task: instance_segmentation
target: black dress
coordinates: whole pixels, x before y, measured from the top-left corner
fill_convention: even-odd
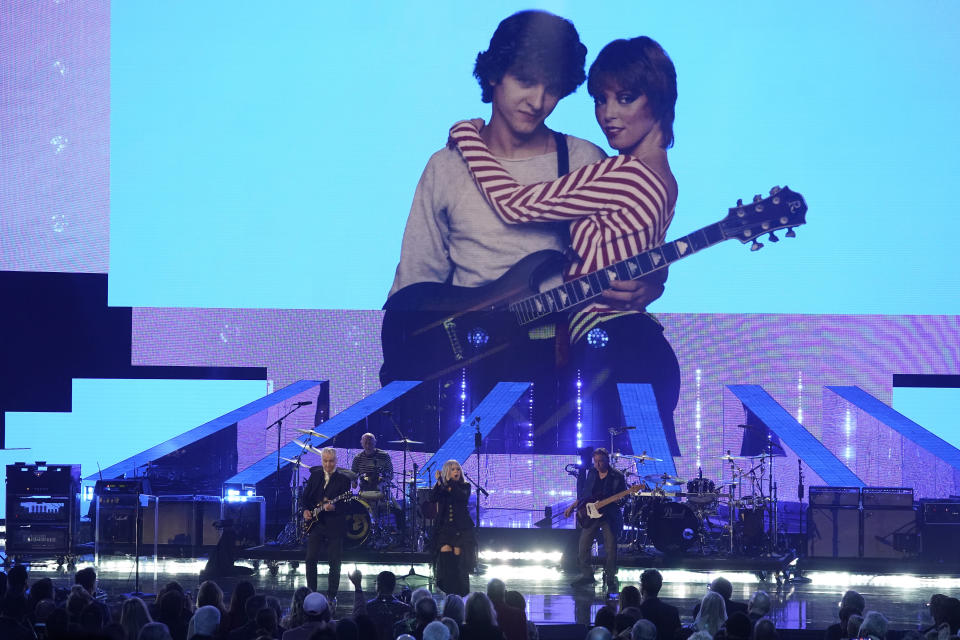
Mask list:
[[[437,503],[438,508],[436,520],[434,541],[437,551],[446,544],[452,547],[463,547],[474,543],[474,523],[469,515],[468,504],[472,486],[463,481],[458,482],[452,481],[445,483],[438,481],[434,486],[431,493],[431,500]]]

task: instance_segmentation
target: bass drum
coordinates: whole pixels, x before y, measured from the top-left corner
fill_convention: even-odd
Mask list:
[[[356,548],[363,545],[370,533],[372,520],[370,506],[361,499],[355,497],[337,506],[337,510],[344,512],[346,525],[344,545],[345,548]]]
[[[664,553],[677,553],[685,551],[694,543],[700,524],[695,514],[686,504],[674,502],[662,502],[651,506],[647,528],[647,533],[654,547]]]

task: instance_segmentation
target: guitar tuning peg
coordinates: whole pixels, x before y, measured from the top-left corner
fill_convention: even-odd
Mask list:
[[[790,227],[787,232],[786,231],[785,237],[791,238],[795,238],[796,234],[793,227]]]
[[[770,242],[771,242],[775,243],[779,241],[779,239],[775,234],[774,232],[770,232],[769,237]]]
[[[760,202],[763,199],[760,194],[756,194],[753,199],[753,202],[756,203]]]
[[[780,192],[780,188],[779,186],[775,186],[770,189],[769,195],[773,196]]]
[[[737,207],[742,207],[743,203],[742,199],[738,199],[737,202]]]
[[[764,245],[765,244],[758,242],[755,238],[754,240],[750,250],[753,251],[757,251],[761,249]]]

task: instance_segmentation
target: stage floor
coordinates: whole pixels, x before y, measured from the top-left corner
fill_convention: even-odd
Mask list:
[[[771,615],[780,629],[822,629],[835,622],[840,597],[846,589],[855,589],[864,595],[868,610],[878,610],[887,616],[895,629],[915,629],[930,622],[925,604],[933,593],[956,593],[960,588],[960,578],[929,575],[886,575],[858,574],[834,571],[812,571],[807,574],[811,582],[778,585],[772,577],[761,582],[754,573],[730,570],[722,573],[734,583],[734,600],[746,601],[754,590],[763,589],[770,593],[775,606]],[[483,574],[471,576],[471,589],[484,591],[488,581],[496,576],[526,596],[529,619],[539,624],[589,622],[607,598],[600,588],[574,589],[567,584],[570,578],[555,567],[524,562],[508,561],[486,563]],[[258,592],[278,597],[286,608],[295,588],[305,583],[302,563],[295,571],[287,561],[274,564],[275,576],[265,561],[245,564],[257,566],[252,576],[244,578],[216,578],[228,598],[238,581],[246,579],[254,583]],[[205,561],[201,560],[161,560],[155,572],[152,560],[140,560],[139,591],[154,594],[167,582],[176,580],[194,594],[200,584],[199,573]],[[683,621],[688,622],[694,605],[704,594],[706,585],[717,573],[679,569],[662,569],[666,581],[660,596],[680,608]],[[98,569],[100,586],[111,599],[135,591],[136,581],[132,559],[102,558]],[[354,596],[345,574],[356,566],[363,572],[363,587],[367,598],[373,595],[375,575],[382,570],[392,570],[400,576],[408,573],[411,564],[357,564],[344,562],[337,614],[342,615],[352,611]],[[36,563],[31,568],[31,580],[50,576],[57,587],[67,587],[72,581],[72,573],[54,564]],[[424,577],[412,576],[405,581],[412,588],[423,586],[433,587],[427,564],[415,564],[414,569]],[[621,586],[638,583],[641,568],[625,568],[620,571]],[[78,568],[91,564],[92,556],[78,559]],[[325,586],[325,576],[321,573],[320,584]]]

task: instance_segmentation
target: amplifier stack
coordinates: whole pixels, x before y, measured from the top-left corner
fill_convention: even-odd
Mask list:
[[[47,556],[72,557],[79,521],[80,465],[54,464],[40,461],[30,464],[20,462],[6,466],[6,552],[8,557]]]
[[[811,487],[809,492],[808,529],[808,556],[824,558],[908,559],[917,557],[920,551],[917,513],[912,488],[888,487]]]

